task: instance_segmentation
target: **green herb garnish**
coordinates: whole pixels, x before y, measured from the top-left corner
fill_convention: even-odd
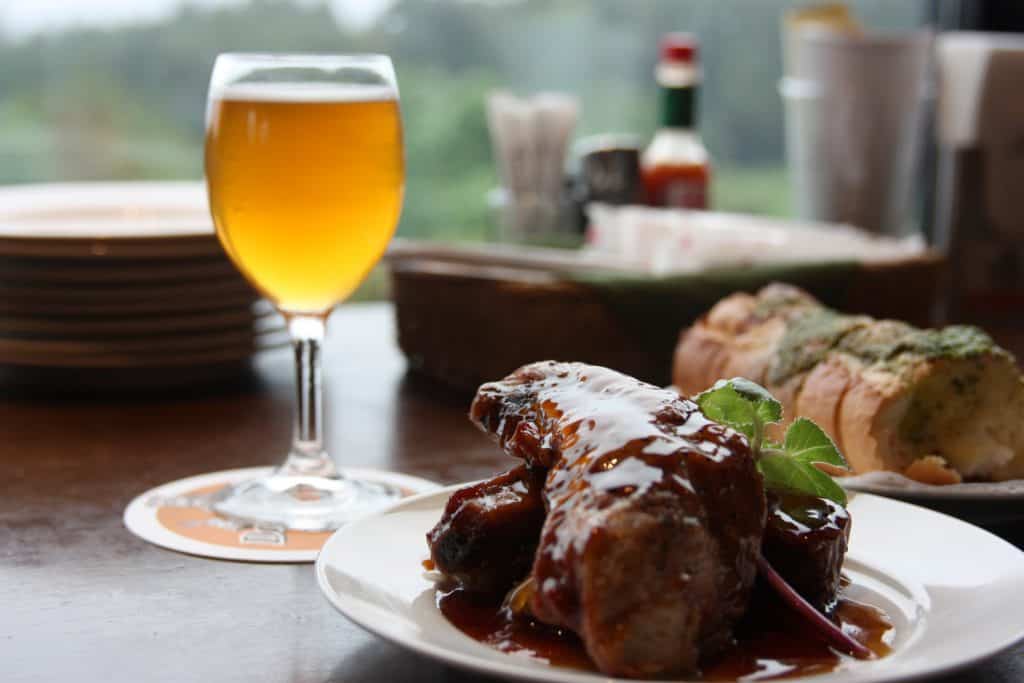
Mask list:
[[[712,420],[733,428],[747,436],[758,467],[768,489],[796,492],[827,498],[845,507],[847,499],[844,491],[829,475],[815,467],[815,463],[823,463],[838,467],[848,468],[847,462],[829,436],[812,421],[806,418],[799,418],[790,425],[781,444],[765,439],[765,426],[782,420],[782,406],[767,390],[752,381],[742,378],[718,381],[713,387],[696,396],[695,400],[705,416]]]

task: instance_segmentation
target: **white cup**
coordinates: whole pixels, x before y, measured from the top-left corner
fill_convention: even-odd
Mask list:
[[[796,58],[800,78],[782,78],[779,88],[785,108],[787,154],[796,213],[802,219],[848,223],[879,234],[903,234],[907,232],[907,211],[921,139],[928,66],[932,37],[928,32],[862,37],[815,31],[800,35]]]

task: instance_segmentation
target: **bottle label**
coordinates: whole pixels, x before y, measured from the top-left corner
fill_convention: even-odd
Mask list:
[[[669,180],[663,184],[657,196],[653,198],[653,204],[660,206],[679,208],[700,209],[707,209],[707,184],[704,180],[688,178],[677,178]]]

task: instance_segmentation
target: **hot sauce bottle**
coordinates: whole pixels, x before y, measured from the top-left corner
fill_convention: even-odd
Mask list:
[[[661,126],[642,155],[641,167],[646,203],[655,206],[708,209],[710,170],[710,159],[697,130],[697,95],[701,79],[697,40],[691,35],[674,33],[664,36],[660,46],[660,57],[655,74],[660,89],[661,107]]]

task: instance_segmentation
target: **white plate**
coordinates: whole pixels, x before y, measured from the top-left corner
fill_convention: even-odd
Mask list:
[[[213,230],[203,184],[198,182],[136,182],[132,183],[67,183],[8,186],[0,189],[0,255],[25,257],[100,258],[164,258],[215,255],[222,252]]]
[[[953,518],[915,506],[867,494],[853,494],[850,505],[853,522],[850,550],[843,570],[853,579],[851,596],[884,608],[895,624],[894,650],[888,657],[873,661],[846,660],[837,671],[814,679],[838,683],[872,683],[910,679],[962,667],[1007,648],[1024,638],[1024,553],[991,534]],[[600,675],[555,667],[535,659],[499,652],[468,637],[449,624],[436,606],[434,587],[419,563],[428,556],[424,535],[438,521],[447,498],[457,486],[405,500],[380,515],[353,523],[334,534],[322,550],[316,565],[319,587],[331,603],[345,616],[376,635],[421,654],[461,667],[507,678],[570,683],[609,681]]]
[[[917,501],[1002,501],[1019,505],[1024,499],[1024,480],[1019,479],[1001,482],[972,482],[949,485],[929,485],[914,481],[896,472],[884,472],[880,471],[836,479],[847,489]]]

